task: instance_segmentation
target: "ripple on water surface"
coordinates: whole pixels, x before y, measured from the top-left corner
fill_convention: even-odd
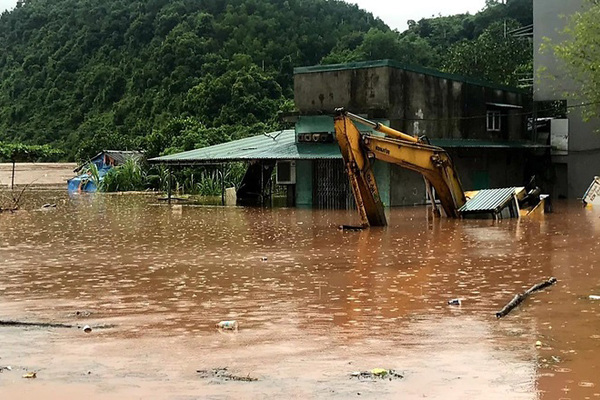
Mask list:
[[[275,369],[280,388],[293,387],[292,376],[314,385],[313,396],[321,393],[314,370],[338,368],[343,379],[350,370],[386,366],[407,370],[406,379],[389,387],[391,398],[398,384],[407,395],[441,397],[447,392],[474,398],[551,398],[565,386],[573,399],[597,395],[598,382],[593,370],[598,367],[600,302],[589,302],[587,294],[600,292],[600,281],[594,269],[598,256],[599,213],[562,203],[542,221],[475,221],[429,220],[423,208],[394,209],[390,213],[390,227],[343,233],[334,227],[356,221],[352,211],[202,207],[184,206],[180,214],[155,202],[154,196],[77,196],[70,199],[56,193],[58,208],[44,212],[31,210],[0,218],[0,258],[3,268],[0,302],[8,318],[76,323],[74,311],[86,310],[94,323],[115,323],[119,328],[102,331],[102,357],[139,357],[137,347],[120,344],[135,338],[154,348],[151,361],[162,362],[201,353],[205,363],[215,363],[235,352],[237,363],[267,376],[274,373],[264,365],[268,360]],[[498,322],[493,316],[513,295],[550,276],[557,276],[560,284],[535,296],[508,317]],[[214,324],[223,319],[239,320],[240,332],[226,335],[215,331]],[[447,306],[448,299],[462,298],[461,307]],[[345,384],[328,382],[344,397]],[[261,387],[262,393],[275,393],[271,387]],[[538,339],[546,344],[538,349],[534,345]],[[48,192],[31,194],[42,199]]]

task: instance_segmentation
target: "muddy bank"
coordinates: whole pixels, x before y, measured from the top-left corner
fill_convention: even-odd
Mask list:
[[[78,165],[74,163],[17,163],[15,167],[15,185],[26,185],[50,187],[61,188],[66,188],[66,181],[76,175],[73,171]],[[12,167],[12,163],[0,163],[0,187],[10,187],[11,183]]]
[[[47,212],[26,211],[1,219],[0,252],[4,273],[0,283],[0,319],[111,327],[86,334],[79,329],[24,326],[0,326],[0,365],[13,368],[0,374],[1,391],[11,399],[25,392],[32,398],[60,398],[82,396],[89,398],[337,398],[542,399],[599,397],[600,342],[599,329],[600,302],[589,300],[589,294],[600,293],[600,280],[596,268],[600,212],[565,203],[556,204],[556,213],[540,221],[474,221],[428,220],[423,208],[392,209],[389,228],[354,232],[338,231],[337,225],[355,223],[355,212],[288,209],[255,209],[185,206],[176,212],[147,196],[75,196],[69,199],[58,193],[57,209]],[[559,283],[533,295],[499,321],[495,315],[513,296],[554,275]],[[402,380],[353,380],[351,373],[375,368],[395,369],[403,376]],[[236,377],[252,376],[256,381],[205,379],[196,371],[226,368]],[[214,327],[220,320],[238,320],[239,331],[221,332]],[[37,371],[37,379],[21,378],[27,371]],[[454,297],[463,299],[460,306],[447,305]]]

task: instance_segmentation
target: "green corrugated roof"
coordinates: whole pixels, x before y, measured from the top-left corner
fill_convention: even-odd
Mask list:
[[[233,161],[243,161],[260,159],[269,160],[329,159],[341,157],[340,150],[336,143],[295,143],[295,130],[284,130],[238,140],[203,148],[166,156],[154,158],[148,161],[159,163],[184,164]]]
[[[295,143],[295,130],[284,130],[282,131],[274,132],[180,153],[150,159],[149,162],[171,164],[189,164],[257,160],[296,160],[337,159],[342,157],[337,143]],[[445,139],[430,139],[433,145],[448,148],[543,148],[548,146],[522,142],[499,142],[475,140]]]
[[[529,91],[510,86],[496,84],[479,79],[461,75],[447,73],[436,70],[418,66],[405,64],[392,60],[386,60],[366,61],[336,64],[300,67],[294,68],[294,74],[301,74],[312,73],[358,69],[384,67],[390,67],[427,75],[433,76],[444,79],[452,80],[485,87],[518,93],[525,94]]]

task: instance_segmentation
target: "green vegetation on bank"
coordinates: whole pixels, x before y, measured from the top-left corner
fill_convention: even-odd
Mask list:
[[[532,23],[531,0],[509,0],[504,4],[489,0],[485,9],[475,15],[460,15],[411,21],[408,31],[398,34],[370,14],[341,1],[310,0],[107,0],[100,2],[85,0],[23,0],[15,9],[0,16],[0,141],[51,145],[64,151],[64,159],[87,160],[102,149],[141,149],[149,157],[206,146],[282,127],[277,117],[278,112],[293,110],[293,67],[354,60],[391,58],[403,62],[468,74],[500,83],[516,83],[515,71],[527,71],[532,50],[523,41],[497,34],[499,24],[508,19],[510,28]],[[472,63],[472,54],[486,54]]]
[[[0,142],[0,162],[32,162],[55,161],[63,154],[59,149],[55,149],[48,145],[28,145],[21,143],[8,143]]]
[[[123,164],[113,168],[101,179],[97,166],[93,163],[89,163],[83,172],[88,174],[90,179],[101,192],[139,191],[152,190],[167,192],[169,188],[169,179],[173,193],[179,194],[184,193],[192,195],[209,196],[220,196],[223,188],[234,187],[238,189],[246,170],[246,164],[241,162],[230,163],[218,166],[191,167],[173,170],[170,175],[167,168],[163,166],[150,166],[141,159],[129,158]]]

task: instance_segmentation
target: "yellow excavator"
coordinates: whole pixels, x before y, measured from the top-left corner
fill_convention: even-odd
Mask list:
[[[540,196],[538,188],[527,192],[524,187],[497,189],[490,189],[465,193],[450,156],[443,148],[425,143],[425,138],[418,138],[395,130],[379,123],[371,121],[342,109],[336,109],[336,114],[334,119],[336,138],[342,154],[361,221],[361,227],[376,226],[385,226],[387,223],[372,167],[372,159],[382,160],[420,173],[425,179],[426,191],[437,215],[436,196],[446,216],[456,218],[472,215],[490,217],[498,219],[543,213],[544,194]],[[384,135],[376,135],[371,132],[360,132],[354,121]]]

